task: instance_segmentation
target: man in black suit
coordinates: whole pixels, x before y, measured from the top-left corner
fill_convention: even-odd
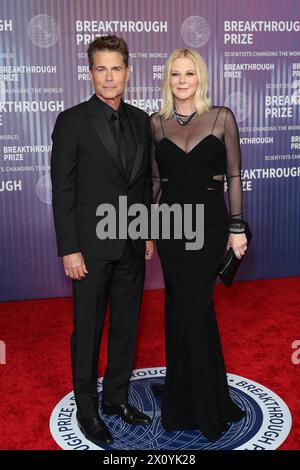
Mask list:
[[[77,410],[77,420],[80,428],[87,438],[96,444],[113,443],[113,437],[98,414],[97,371],[102,331],[107,305],[110,300],[110,321],[107,368],[104,376],[102,410],[104,414],[121,416],[128,424],[148,424],[151,419],[128,403],[128,387],[133,366],[137,321],[144,281],[145,259],[150,259],[153,253],[153,242],[140,239],[99,239],[96,233],[96,226],[100,219],[96,215],[97,207],[105,202],[115,207],[118,221],[119,196],[126,196],[128,206],[139,202],[150,208],[152,194],[149,149],[151,140],[148,115],[137,108],[124,103],[122,97],[130,72],[128,64],[128,48],[124,40],[115,36],[96,38],[89,46],[88,51],[90,74],[95,93],[90,100],[66,110],[58,116],[52,135],[53,145],[51,167],[54,218],[59,256],[63,257],[65,273],[73,280],[74,325],[71,342],[73,381]]]

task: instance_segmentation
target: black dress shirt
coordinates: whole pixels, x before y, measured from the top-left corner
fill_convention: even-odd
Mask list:
[[[131,124],[126,111],[123,101],[121,101],[120,105],[117,111],[119,115],[121,127],[125,141],[126,145],[126,168],[125,170],[127,178],[129,181],[132,170],[134,162],[136,151],[136,144]],[[112,133],[116,140],[115,129],[115,119],[114,115],[116,112],[113,108],[99,98],[99,105],[103,107],[104,113]]]

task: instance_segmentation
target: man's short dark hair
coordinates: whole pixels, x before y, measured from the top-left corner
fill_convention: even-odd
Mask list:
[[[127,44],[124,39],[121,38],[114,35],[108,35],[106,36],[98,37],[90,43],[87,50],[89,63],[89,69],[91,70],[93,65],[94,53],[98,51],[102,51],[106,50],[115,52],[119,52],[122,55],[125,66],[128,67],[129,53]]]

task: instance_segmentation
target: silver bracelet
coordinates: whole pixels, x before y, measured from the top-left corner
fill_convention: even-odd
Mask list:
[[[245,233],[245,223],[241,222],[236,222],[238,223],[230,223],[229,228],[229,232],[234,234]]]

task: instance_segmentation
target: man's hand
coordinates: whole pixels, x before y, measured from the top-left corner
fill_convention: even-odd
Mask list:
[[[150,260],[152,258],[154,251],[154,241],[150,240],[148,240],[146,241],[145,258],[146,260]]]
[[[63,261],[65,273],[67,276],[74,280],[80,280],[85,277],[88,272],[82,255],[79,251],[78,253],[75,253],[63,256]]]

